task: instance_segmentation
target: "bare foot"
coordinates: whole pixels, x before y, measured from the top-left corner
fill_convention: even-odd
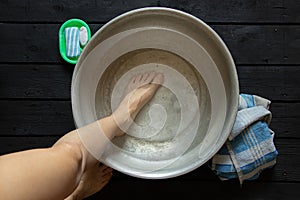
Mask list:
[[[164,80],[163,74],[154,72],[139,74],[133,77],[129,83],[126,89],[125,94],[126,94],[124,98],[121,102],[119,106],[116,110],[112,115],[120,129],[116,136],[120,136],[124,134],[124,133],[129,127],[133,122],[134,119],[138,113],[147,102],[152,98],[159,87],[160,87]]]
[[[108,183],[112,175],[112,169],[106,166],[101,164],[100,167],[98,164],[91,167],[84,172],[78,186],[77,187],[72,194],[68,196],[65,200],[81,200],[98,192]]]

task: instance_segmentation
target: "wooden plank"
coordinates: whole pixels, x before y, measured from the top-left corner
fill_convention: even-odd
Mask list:
[[[275,145],[279,153],[276,165],[271,169],[267,169],[262,172],[259,178],[254,181],[259,182],[268,182],[272,181],[285,182],[292,182],[300,180],[300,175],[299,170],[296,166],[300,166],[300,158],[299,160],[300,152],[300,140],[298,139],[293,140],[289,139],[275,139]],[[0,137],[0,155],[13,152],[35,148],[40,148],[49,147],[53,145],[57,141],[59,137],[52,136],[54,137]],[[175,180],[191,180],[214,181],[218,181],[219,179],[208,166],[208,163],[206,163],[193,171],[184,175],[173,178]],[[134,181],[138,179],[134,177],[129,176],[115,170],[114,175],[115,179],[120,180],[130,180]],[[235,178],[234,182],[238,182]]]
[[[26,98],[61,99],[66,99],[70,100],[70,96],[71,80],[74,66],[65,64],[66,65],[42,65],[38,64],[30,65],[24,65],[20,64],[16,65],[6,65],[0,65],[0,69],[1,91],[0,98]]]
[[[116,181],[113,179],[103,190],[89,198],[86,200],[107,199],[105,198],[117,199],[121,199],[123,198],[137,200],[143,199],[148,200],[158,199],[159,200],[165,200],[167,196],[171,199],[181,200],[189,198],[190,199],[208,198],[211,199],[231,199],[238,200],[236,199],[251,200],[278,200],[282,199],[297,200],[300,194],[299,189],[300,183],[258,183],[254,182],[246,183],[241,188],[237,182],[225,182],[217,181],[219,182],[211,181],[213,182],[199,180],[197,181],[185,181],[163,180],[139,180],[131,181],[133,180]]]
[[[3,45],[3,48],[1,48],[0,53],[1,62],[47,62],[49,63],[54,62],[59,62],[63,63],[64,61],[61,57],[59,52],[58,39],[59,25],[40,25],[6,24],[0,24],[0,31],[4,33],[2,38],[0,40]]]
[[[192,14],[201,19],[208,22],[227,23],[299,23],[300,19],[298,13],[300,6],[298,1],[291,0],[279,1],[275,0],[261,1],[251,0],[243,1],[229,0],[225,1],[221,0],[204,0],[200,1],[182,0],[178,1],[166,0],[145,0],[141,1],[137,0],[124,1],[120,0],[108,1],[86,1],[74,0],[70,2],[69,0],[53,1],[41,0],[37,2],[33,0],[24,1],[12,0],[2,0],[0,3],[1,12],[0,13],[0,21],[5,22],[62,22],[70,18],[74,17],[83,19],[88,22],[105,22],[118,15],[133,9],[151,6],[160,6],[178,9]]]
[[[270,127],[275,133],[275,137],[297,138],[299,138],[299,135],[296,130],[299,130],[300,126],[299,121],[299,116],[295,118],[291,116],[288,115],[292,115],[286,111],[284,111],[284,117],[279,117],[280,113],[279,108],[278,110],[274,108],[274,105],[272,105],[272,111],[273,117],[271,122]],[[295,111],[291,111],[294,112],[298,112],[300,111],[296,109]],[[291,107],[287,105],[286,105],[285,107]]]
[[[219,26],[213,25],[212,27],[220,36],[224,41],[228,47],[232,54],[234,59],[237,64],[295,64],[300,62],[300,57],[299,59],[298,53],[300,49],[300,42],[299,38],[300,32],[300,26],[291,26],[269,25],[235,25]]]
[[[55,135],[60,136],[75,128],[72,114],[71,103],[70,101],[26,101],[18,100],[14,101],[4,100],[0,100],[0,109],[2,114],[0,116],[0,127],[2,127],[0,135],[5,136],[23,136],[38,135],[36,136]],[[300,103],[275,103],[277,102],[271,104],[271,110],[273,118],[269,127],[276,133],[276,137],[283,138],[300,138],[298,132],[299,128],[300,108]]]
[[[21,64],[0,64],[0,78],[1,82],[0,87],[1,89],[0,98],[28,98],[51,99],[70,99],[70,94],[71,80],[74,67],[67,64],[59,64],[49,65],[31,64],[27,65]],[[298,76],[300,72],[300,66],[237,66],[238,75],[240,84],[240,92],[243,93],[255,94],[272,100],[289,101],[300,100],[300,80]]]
[[[266,98],[272,101],[281,100],[300,100],[300,78],[299,80],[300,66],[237,66],[237,69],[240,87],[240,92],[242,93],[255,94]]]
[[[0,101],[0,109],[2,114],[0,116],[0,122],[2,129],[0,135],[5,135],[9,136],[16,135],[39,135],[43,136],[50,135],[63,135],[69,131],[74,130],[75,128],[72,115],[71,105],[70,101]]]
[[[299,38],[300,32],[300,25],[213,25],[212,27],[223,39],[232,53],[234,59],[237,64],[286,64],[300,64],[300,57],[297,55],[300,50]],[[4,34],[0,39],[2,46],[0,50],[0,62],[15,62],[21,62],[66,63],[60,56],[58,48],[58,31],[61,24],[0,24],[0,32]],[[93,33],[101,27],[101,24],[90,24]]]

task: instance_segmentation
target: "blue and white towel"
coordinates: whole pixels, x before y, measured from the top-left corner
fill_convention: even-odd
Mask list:
[[[269,110],[270,101],[264,98],[254,95],[242,94],[240,95],[238,112],[234,126],[228,139],[226,142],[216,155],[215,154],[211,161],[211,169],[217,174],[221,180],[226,180],[236,178],[238,178],[241,185],[244,180],[252,180],[257,179],[262,171],[275,165],[278,153],[273,142],[274,138],[274,132],[268,128],[272,116]]]
[[[79,31],[80,30],[76,27],[69,27],[65,29],[66,48],[66,52],[67,56],[71,58],[78,57],[80,54],[81,53],[80,48]]]

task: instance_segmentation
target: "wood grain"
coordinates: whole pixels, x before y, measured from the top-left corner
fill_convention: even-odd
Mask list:
[[[71,105],[70,101],[33,101],[0,101],[0,109],[2,114],[0,116],[0,122],[2,129],[0,135],[4,135],[9,136],[16,135],[14,136],[21,135],[25,136],[32,135],[38,135],[42,136],[53,135],[61,136],[70,131],[75,129],[75,127],[72,115]]]
[[[0,13],[0,21],[7,22],[47,22],[51,23],[56,22],[63,22],[70,18],[80,18],[88,22],[105,22],[125,12],[138,8],[153,6],[169,7],[181,10],[191,14],[207,22],[222,23],[299,23],[300,19],[298,13],[300,6],[299,1],[287,0],[283,1],[273,0],[264,1],[250,0],[245,1],[239,0],[203,0],[199,1],[181,0],[173,1],[175,0],[129,0],[131,1],[117,0],[111,1],[107,0],[95,1],[65,0],[56,1],[40,0],[38,2],[34,0],[21,1],[15,0],[2,0],[0,3],[1,12]]]
[[[298,55],[300,51],[300,25],[212,25],[211,27],[218,33],[228,47],[232,54],[236,64],[253,64],[257,65],[262,64],[282,64],[286,65],[291,64],[293,65],[300,64],[300,60]],[[58,48],[58,32],[61,24],[1,24],[0,28],[0,32],[5,33],[5,37],[0,37],[0,42],[2,46],[0,49],[0,63],[18,63],[22,62],[39,63],[66,63],[60,56]],[[90,24],[93,33],[100,28],[103,24]]]
[[[291,200],[297,200],[300,194],[299,188],[299,183],[278,183],[274,182],[268,183],[261,183],[253,182],[245,183],[241,188],[237,182],[228,182],[199,180],[195,181],[169,180],[160,180],[156,181],[150,180],[135,180],[137,181],[127,180],[121,181],[113,179],[103,190],[92,197],[88,198],[88,200],[97,199],[113,198],[118,199],[125,198],[137,200],[144,199],[151,200],[155,199],[164,200],[166,196],[172,196],[172,199],[180,200],[189,198],[190,199],[208,198],[212,199],[257,200],[280,200],[284,199]]]

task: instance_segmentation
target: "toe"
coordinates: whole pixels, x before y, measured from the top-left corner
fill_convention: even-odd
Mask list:
[[[136,75],[133,83],[137,84],[140,83],[140,82],[142,78],[142,74],[138,74],[137,77]]]
[[[102,182],[107,182],[111,179],[112,175],[112,173],[108,173],[104,175],[100,178],[102,178]]]
[[[143,82],[147,81],[147,79],[149,75],[149,73],[144,73],[142,76],[141,82],[142,81]]]
[[[112,173],[113,169],[109,167],[105,169],[102,171],[105,173]]]
[[[151,82],[155,76],[157,74],[154,72],[149,72],[151,73],[146,73],[142,74],[142,76],[139,84],[138,87],[144,86],[145,85],[151,83]]]
[[[157,73],[155,77],[153,79],[151,83],[157,84],[161,85],[163,83],[164,79],[164,77],[162,73]]]
[[[139,75],[136,75],[132,77],[130,81],[127,85],[124,95],[126,95],[130,92],[137,87],[139,81],[137,80],[139,79],[138,76]]]
[[[131,76],[131,79],[129,83],[130,84],[134,84],[135,82],[135,80],[137,76],[133,76],[132,78]]]
[[[149,73],[144,73],[140,75],[140,79],[136,81],[138,81],[138,82],[136,86],[138,86],[134,89],[136,89],[144,85],[149,83],[148,77],[149,75]]]
[[[109,168],[111,168],[107,166],[103,164],[104,165],[98,166],[98,167],[100,171],[104,171]]]
[[[154,77],[158,74],[156,72],[152,72],[148,74],[150,75],[148,76],[146,81],[147,83],[147,84],[153,81]]]
[[[99,167],[104,166],[106,166],[102,163],[101,162],[97,163]]]

